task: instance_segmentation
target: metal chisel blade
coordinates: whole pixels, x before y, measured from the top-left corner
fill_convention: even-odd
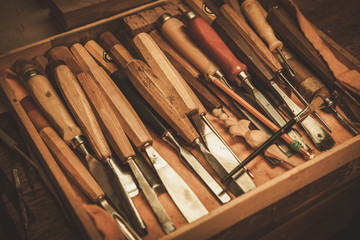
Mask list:
[[[165,187],[167,191],[178,208],[185,218],[189,223],[194,221],[207,214],[208,214],[208,211],[200,201],[190,188],[178,174],[168,164],[151,145],[147,145],[144,149],[149,158],[157,172]]]
[[[192,120],[202,139],[209,150],[208,154],[204,155],[206,159],[216,172],[220,178],[222,178],[235,168],[239,163],[232,154],[218,137],[202,119],[200,117],[194,118]],[[236,196],[240,195],[245,192],[255,189],[256,187],[250,176],[246,173],[233,177],[234,181],[230,181],[229,188]]]

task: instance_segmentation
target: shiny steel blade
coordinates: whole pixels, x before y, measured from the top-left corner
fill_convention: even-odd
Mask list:
[[[197,143],[200,149],[203,153],[205,158],[221,179],[226,175],[239,164],[239,163],[232,154],[218,137],[200,117],[199,117],[192,118],[192,120],[201,137],[208,149],[208,150],[200,144]],[[243,193],[251,190],[256,188],[256,187],[250,176],[246,173],[232,177],[234,181],[230,181],[229,188],[233,193],[233,194],[237,196]]]
[[[152,209],[162,228],[165,233],[168,234],[176,229],[175,228],[175,227],[165,210],[158,199],[155,193],[151,187],[146,180],[144,176],[133,159],[129,159],[128,164],[137,180],[138,183],[144,195]]]
[[[320,151],[324,151],[330,149],[335,143],[334,139],[333,139],[327,131],[316,121],[310,116],[307,116],[305,119],[300,122],[300,124],[307,133],[308,135],[312,140],[315,145]],[[272,87],[282,99],[291,111],[294,117],[295,116],[303,110],[293,102],[280,88],[275,82],[271,82]]]
[[[189,187],[184,181],[168,164],[151,145],[144,146],[144,150],[152,163],[164,185],[169,194],[176,205],[185,218],[188,222],[192,222],[209,213],[208,211]]]
[[[190,151],[180,145],[176,140],[169,130],[164,136],[163,138],[173,147],[178,151],[181,157],[187,164],[197,175],[221,203],[223,204],[230,201],[232,199],[220,185],[209,173],[201,164]]]

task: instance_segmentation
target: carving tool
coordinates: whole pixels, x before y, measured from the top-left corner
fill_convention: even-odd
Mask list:
[[[229,166],[232,165],[238,164],[239,160],[234,153],[228,151],[225,142],[212,126],[205,116],[206,114],[205,110],[201,103],[189,86],[182,77],[171,64],[164,54],[151,37],[151,36],[145,33],[140,33],[134,37],[134,42],[139,51],[157,76],[159,77],[159,80],[155,79],[153,80],[159,83],[159,87],[166,93],[167,97],[176,110],[182,115],[189,117],[207,147],[208,152],[201,143],[199,137],[193,138],[187,143],[197,146],[211,166],[220,177],[227,171]],[[249,176],[244,175],[240,177],[238,186],[239,185],[243,192],[249,191],[255,187]],[[192,124],[188,125],[188,129],[193,129]],[[242,194],[238,190],[235,194]],[[167,92],[167,88],[172,90]],[[243,183],[248,182],[248,184]]]
[[[4,143],[10,148],[14,151],[18,153],[29,163],[36,169],[39,169],[38,165],[29,158],[18,146],[17,142],[14,140],[1,129],[0,130],[0,138],[3,142]]]
[[[222,179],[222,182],[226,182],[231,176],[237,172],[242,169],[242,167],[249,163],[251,161],[265,149],[268,147],[278,138],[284,133],[288,131],[294,125],[298,122],[301,121],[306,118],[307,115],[319,107],[322,103],[321,99],[318,98],[318,94],[316,92],[311,103],[298,114],[277,131],[274,135],[267,140],[252,153],[238,166],[234,169],[228,175]]]
[[[116,210],[110,205],[105,194],[86,168],[77,157],[73,151],[69,148],[67,144],[55,131],[32,99],[28,94],[25,88],[15,79],[5,78],[26,113],[35,127],[41,137],[53,155],[59,165],[86,195],[92,202],[98,204],[114,218],[120,230],[128,240],[137,240],[141,238],[138,235]]]
[[[119,120],[116,116],[104,94],[98,85],[99,82],[104,81],[105,77],[107,82],[111,81],[110,77],[105,72],[95,61],[83,46],[77,43],[72,45],[70,49],[79,63],[83,70],[87,72],[91,77],[83,87],[96,111],[101,123],[103,129],[106,134],[108,140],[122,162],[129,165],[147,200],[152,208],[164,231],[167,234],[175,230],[174,224],[172,222],[145,178],[135,161],[135,152],[128,139]]]
[[[338,82],[327,65],[318,52],[306,38],[285,10],[277,5],[273,5],[270,10],[266,19],[276,32],[298,56],[320,77],[320,79],[329,90],[337,104],[344,112],[349,119],[354,122],[358,121],[351,109],[346,104],[341,94],[349,95],[343,89]],[[359,102],[350,97],[358,106]]]
[[[200,100],[207,110],[213,113],[215,111],[220,111],[225,114],[229,115],[223,108],[224,103],[218,97],[218,95],[209,89],[211,85],[207,85],[200,72],[194,67],[172,46],[170,46],[170,43],[165,39],[162,36],[157,30],[150,31],[150,35],[161,49],[165,55],[171,63],[189,85],[193,91]],[[279,145],[279,147],[289,158],[294,152],[289,149],[285,144]],[[247,117],[252,119],[250,120],[259,122],[255,117]],[[234,105],[230,100],[230,105],[231,106],[227,105],[228,108]],[[230,147],[226,144],[224,145],[230,150],[228,151],[232,151]],[[271,133],[268,134],[271,136]]]
[[[320,91],[320,95],[324,101],[324,106],[322,109],[327,112],[331,112],[345,128],[349,131],[354,135],[359,135],[359,130],[348,121],[341,113],[337,111],[335,102],[333,98],[328,90],[324,85],[321,80],[310,71],[303,63],[287,50],[285,54],[288,58],[288,60],[296,70],[297,74],[292,79],[299,90],[304,96],[304,97],[309,99],[316,91]]]
[[[282,66],[253,30],[248,26],[246,21],[241,11],[235,12],[229,5],[225,4],[220,7],[220,11],[221,15],[225,17],[234,27],[249,45],[258,55],[260,59],[264,61],[269,68],[290,87],[299,100],[307,107],[308,103],[287,78],[283,72]],[[265,17],[263,14],[264,10],[257,1],[252,1],[247,5],[250,5],[252,11],[257,13],[257,18],[252,17],[248,19],[251,21],[256,21],[257,31],[265,32],[268,35],[273,35],[267,39],[272,39],[277,40],[270,25],[267,24]],[[329,125],[314,111],[313,114],[326,128],[327,130],[331,132]],[[273,43],[273,45],[279,45],[279,43]],[[296,74],[293,72],[292,78]],[[244,4],[249,1],[245,1]]]
[[[287,67],[291,75],[294,76],[296,73],[290,64],[287,60],[282,51],[283,47],[283,43],[277,39],[271,26],[267,23],[264,14],[263,16],[263,11],[259,9],[259,4],[252,0],[246,0],[241,3],[241,8],[246,16],[247,18],[260,36],[268,45],[269,50],[274,53],[277,52]]]
[[[263,63],[257,55],[249,46],[244,39],[231,24],[228,20],[223,17],[219,17],[214,20],[212,24],[213,28],[200,18],[190,15],[191,20],[187,25],[187,30],[192,37],[196,33],[195,38],[206,48],[208,53],[214,58],[217,57],[218,63],[225,71],[229,79],[233,80],[238,86],[246,84],[248,92],[253,92],[254,97],[267,113],[273,114],[276,111],[267,111],[267,109],[272,109],[271,105],[261,93],[255,89],[250,91],[251,85],[250,75],[247,72],[247,67],[238,60],[235,55],[247,64],[262,83],[270,87],[273,91],[282,101],[287,107],[292,115],[295,115],[301,111],[301,108],[296,105],[275,82],[273,74],[269,70]],[[312,140],[315,145],[320,151],[324,151],[330,149],[335,143],[330,134],[323,129],[321,125],[309,116],[305,120],[301,121],[300,124]],[[272,118],[279,126],[283,126],[287,122],[279,114]],[[228,48],[219,36],[220,34],[230,47]],[[202,28],[202,32],[195,32],[198,28]],[[264,103],[269,106],[264,108]],[[228,49],[231,48],[234,54]],[[293,137],[293,132],[289,135]]]
[[[159,18],[163,19],[163,23],[161,27],[161,31],[164,36],[192,63],[200,70],[199,66],[207,67],[201,64],[204,62],[204,55],[199,55],[199,49],[193,42],[185,32],[184,25],[178,20],[174,18],[169,18],[165,16]],[[227,87],[223,86],[216,78],[208,78],[223,91],[236,101],[237,101],[241,104],[246,105],[247,110],[251,111],[253,115],[254,115],[260,118],[271,128],[275,131],[277,130],[277,126],[267,119],[254,108],[251,106],[233,91]],[[301,147],[301,151],[307,158],[311,156],[306,149],[302,148]],[[288,136],[283,136],[289,144],[294,141]],[[165,28],[165,27],[169,23],[169,27]],[[196,52],[196,56],[191,54]],[[184,49],[183,46],[188,46]],[[169,38],[172,36],[174,38]],[[169,31],[169,33],[166,32]],[[178,40],[181,39],[181,41]],[[195,58],[195,60],[192,59]]]
[[[168,125],[161,118],[148,104],[138,93],[134,87],[132,86],[130,81],[125,74],[117,78],[117,83],[120,88],[124,93],[127,98],[138,114],[141,119],[161,136],[167,143],[178,151],[181,157],[190,167],[198,176],[209,189],[215,196],[219,202],[223,204],[231,200],[231,198],[225,191],[198,161],[192,154],[191,152],[181,145],[180,145],[172,131]]]
[[[189,223],[209,213],[196,196],[184,181],[157,152],[152,146],[152,139],[148,131],[124,96],[112,81],[114,87],[110,88],[101,87],[111,99],[112,98],[111,102],[119,117],[126,133],[138,150],[145,152],[153,165],[169,194]],[[128,75],[132,74],[135,76],[138,74],[145,74],[143,66],[149,68],[139,60],[134,60],[130,54],[118,41],[111,33],[106,32],[99,35],[99,40],[103,45],[108,46],[110,50],[109,52],[112,57],[121,63],[120,65],[124,66]],[[136,77],[132,78],[132,83],[138,85],[145,84],[152,88],[153,84],[147,85],[148,82],[138,82]],[[125,109],[120,107],[118,103],[119,101],[126,102],[129,107]],[[129,64],[127,60],[133,60],[129,62]]]
[[[146,227],[139,216],[136,209],[128,195],[125,191],[125,188],[120,178],[118,167],[111,155],[111,152],[107,144],[92,110],[79,84],[70,70],[63,62],[58,66],[52,66],[54,75],[60,89],[78,123],[82,125],[81,130],[78,126],[47,79],[42,75],[38,73],[32,64],[26,61],[19,60],[17,63],[17,69],[18,75],[22,77],[44,112],[57,128],[66,143],[73,144],[74,149],[79,149],[87,161],[92,174],[106,190],[112,192],[111,188],[114,187],[117,195],[121,200],[114,199],[116,203],[120,203],[129,219],[142,235]],[[86,147],[84,138],[82,134],[82,129],[87,137],[96,153],[97,156],[102,162],[95,160]],[[54,52],[58,53],[58,48],[54,48],[50,54]],[[109,180],[107,174],[111,173]],[[69,49],[67,53],[71,54]],[[108,185],[111,180],[112,184]]]

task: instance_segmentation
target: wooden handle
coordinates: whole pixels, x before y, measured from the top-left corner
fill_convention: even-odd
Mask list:
[[[262,12],[259,8],[258,4],[256,4],[254,0],[246,0],[242,2],[241,7],[247,18],[253,26],[259,35],[266,41],[271,52],[277,51],[276,50],[276,48],[282,49],[283,45],[275,36],[274,32],[272,28],[267,22]]]
[[[86,168],[77,157],[75,154],[66,144],[56,133],[52,128],[48,127],[41,130],[39,134],[46,144],[57,161],[61,167],[68,175],[94,203],[97,203],[100,197],[104,196],[104,193],[100,187],[94,179]]]
[[[215,31],[205,20],[198,16],[194,16],[189,14],[186,15],[190,18],[187,22],[186,27],[188,33],[195,41],[198,45],[202,47],[209,56],[216,61],[216,62],[225,73],[230,80],[234,80],[240,72],[247,70],[247,66],[240,62],[231,51],[224,42]]]
[[[82,135],[82,133],[80,129],[68,111],[66,107],[61,98],[60,98],[48,79],[42,75],[38,73],[36,73],[35,66],[31,64],[31,62],[25,60],[21,60],[17,62],[17,71],[18,75],[21,75],[27,86],[29,90],[32,95],[36,100],[43,112],[56,130],[68,145],[75,136]],[[34,72],[30,77],[26,77],[26,73],[30,71]]]
[[[156,80],[158,85],[175,108],[179,113],[190,114],[199,111],[191,95],[192,91],[180,74],[176,70],[171,64],[164,54],[154,41],[149,34],[145,33],[141,33],[136,35],[133,40],[137,48],[149,66],[157,77],[154,81]]]
[[[194,77],[197,77],[201,75],[201,73],[187,60],[171,45],[171,43],[166,40],[160,32],[156,29],[149,33],[152,38],[157,44],[160,48],[165,54],[167,56],[169,56],[165,53],[167,53],[174,57],[181,65],[185,67],[190,74]]]
[[[92,147],[98,158],[105,159],[111,156],[111,152],[109,147],[106,142],[105,138],[96,119],[91,107],[80,84],[86,84],[87,81],[90,81],[90,76],[82,71],[68,48],[64,47],[56,47],[48,52],[49,59],[56,60],[60,60],[66,63],[66,65],[62,64],[53,67],[54,76],[61,92],[70,110],[80,126]],[[69,67],[73,68],[73,72],[71,71]],[[76,74],[76,77],[73,75]]]
[[[274,72],[278,72],[282,67],[280,63],[276,58],[270,51],[265,44],[247,23],[241,11],[236,13],[229,5],[225,4],[220,7],[220,14],[224,17],[236,28],[239,33],[249,39],[248,42],[251,42],[257,48],[256,50],[259,55],[266,65]]]
[[[303,59],[312,70],[318,74],[320,78],[328,87],[332,87],[336,80],[328,66],[322,58],[318,52],[312,45],[305,37],[297,25],[289,15],[286,10],[278,6],[274,6],[269,13],[267,17],[267,20],[277,33],[295,53]]]
[[[186,142],[191,143],[197,138],[199,137],[186,115],[181,115],[171,104],[167,99],[163,92],[159,87],[155,79],[157,78],[146,64],[139,60],[132,60],[127,66],[125,70],[131,81],[135,87],[144,98],[165,121],[176,131],[181,135]]]
[[[123,68],[125,68],[127,63],[131,61],[134,57],[132,55],[120,42],[112,33],[108,32],[104,32],[99,36],[98,40],[100,45],[110,54],[117,64],[118,64]]]
[[[77,43],[72,45],[70,49],[84,70],[86,69],[94,78],[87,78],[87,81],[83,81],[82,87],[88,98],[92,106],[95,111],[96,116],[99,121],[101,128],[104,132],[107,139],[117,155],[122,161],[126,161],[130,157],[135,156],[135,153],[122,127],[120,122],[117,118],[108,101],[103,92],[96,82],[102,81],[103,74],[99,73],[101,69],[90,55],[82,45]]]
[[[213,76],[217,70],[221,69],[207,56],[203,52],[190,38],[185,31],[185,26],[181,21],[176,18],[170,18],[164,22],[161,27],[161,32],[166,39],[188,60],[203,74],[206,76]]]
[[[247,43],[245,38],[239,34],[239,33],[231,24],[227,19],[221,16],[214,20],[212,26],[228,45],[237,57],[247,65],[252,72],[252,73],[257,79],[261,80],[265,84],[267,84],[274,79],[274,75],[269,69],[262,61],[258,55],[251,46]]]
[[[137,149],[141,149],[144,144],[152,142],[152,138],[149,133],[145,126],[136,113],[128,101],[120,90],[114,82],[116,77],[112,76],[117,74],[119,67],[115,64],[107,64],[107,62],[101,60],[104,56],[108,55],[105,51],[96,41],[90,41],[85,44],[85,49],[99,49],[96,51],[89,51],[92,55],[101,66],[95,73],[94,78],[98,85],[100,87],[111,106],[117,118],[120,122],[126,134],[130,139]],[[111,73],[112,77],[111,77],[104,71]],[[108,57],[106,61],[110,61]]]

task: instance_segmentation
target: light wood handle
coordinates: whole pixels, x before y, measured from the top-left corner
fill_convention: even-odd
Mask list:
[[[138,91],[144,98],[163,119],[176,131],[181,135],[186,142],[191,143],[197,138],[199,137],[196,131],[193,127],[186,115],[181,115],[171,104],[167,99],[165,95],[156,82],[156,77],[148,66],[143,62],[139,60],[134,60],[129,62],[125,70],[130,79],[132,83]]]
[[[276,37],[272,28],[267,22],[265,17],[262,12],[259,8],[259,5],[257,4],[252,0],[245,0],[241,5],[242,9],[244,12],[247,18],[251,23],[261,37],[266,41],[271,52],[275,52],[276,48],[282,49],[283,45]]]
[[[103,56],[107,54],[103,48],[95,41],[90,41],[85,44],[85,49],[98,49],[98,51],[89,51],[92,55],[101,66],[97,71],[92,71],[95,80],[103,92],[114,112],[117,118],[120,122],[126,134],[137,148],[141,149],[144,144],[152,142],[152,138],[149,133],[145,126],[121,91],[116,85],[114,81],[105,71],[105,70],[111,74],[116,74],[119,69],[116,64],[103,64],[107,61],[102,61]]]
[[[94,179],[86,168],[77,157],[75,154],[66,144],[56,133],[52,128],[48,127],[40,131],[40,135],[61,167],[68,175],[94,203],[97,203],[98,199],[104,195],[104,193],[100,187]]]
[[[154,73],[158,78],[154,79],[154,81],[160,81],[156,83],[165,94],[166,98],[171,102],[178,112],[183,113],[190,114],[198,111],[198,109],[191,95],[190,95],[192,91],[185,81],[181,76],[171,64],[164,54],[154,41],[149,34],[145,33],[141,33],[136,35],[133,40],[137,48],[143,57]]]
[[[117,155],[122,161],[126,161],[130,157],[135,156],[135,153],[122,127],[120,122],[117,118],[115,114],[103,92],[96,82],[97,81],[102,81],[103,74],[99,73],[101,69],[90,55],[82,45],[77,43],[72,45],[70,49],[84,70],[86,69],[93,78],[87,78],[87,81],[83,81],[82,87],[84,91],[89,99],[97,118],[104,133],[107,139]]]
[[[111,156],[111,152],[107,144],[104,136],[97,121],[89,103],[79,83],[86,84],[86,81],[89,81],[89,77],[86,73],[81,73],[77,74],[77,80],[67,65],[58,65],[54,70],[54,74],[60,90],[64,97],[70,110],[80,126],[92,147],[97,157],[103,160]]]
[[[203,52],[190,38],[185,31],[184,25],[181,21],[176,18],[171,18],[166,20],[161,27],[161,32],[166,39],[184,56],[188,60],[202,73],[206,76],[213,76],[217,70],[221,70],[210,58],[206,56]]]
[[[267,47],[263,41],[260,38],[252,29],[247,23],[244,17],[241,12],[235,12],[229,5],[225,4],[220,7],[220,14],[224,17],[238,30],[240,34],[244,35],[254,43],[258,49],[259,56],[260,56],[273,72],[277,72],[279,70],[283,68],[280,63],[273,54]]]
[[[57,93],[52,85],[48,79],[44,76],[40,74],[36,74],[31,77],[27,78],[25,77],[25,73],[29,71],[37,71],[31,69],[35,66],[28,61],[24,60],[25,61],[17,61],[17,71],[19,75],[21,75],[29,91],[32,95],[47,118],[66,143],[69,144],[74,137],[83,134],[75,121],[68,111],[63,101]]]

